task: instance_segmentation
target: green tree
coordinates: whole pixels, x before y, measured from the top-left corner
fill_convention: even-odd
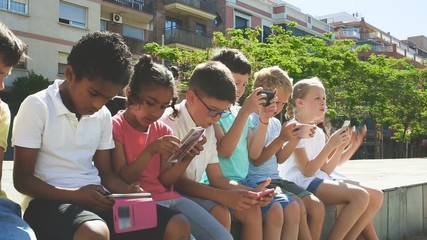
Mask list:
[[[294,36],[291,31],[287,31],[279,26],[272,26],[273,33],[267,39],[266,43],[258,41],[262,29],[228,29],[226,35],[219,32],[215,33],[212,41],[213,49],[191,51],[159,46],[158,44],[147,44],[145,48],[148,52],[178,66],[182,73],[182,87],[186,91],[186,83],[192,71],[197,64],[207,60],[215,48],[236,48],[243,52],[252,64],[254,73],[264,67],[277,65],[289,73],[295,82],[301,79],[317,76],[321,79],[327,90],[329,112],[332,117],[339,116],[344,118],[363,119],[371,118],[374,122],[390,125],[399,140],[410,129],[413,134],[425,134],[427,112],[425,87],[427,76],[426,70],[415,69],[406,59],[395,59],[380,55],[372,55],[365,61],[360,60],[359,54],[370,49],[370,45],[357,46],[355,42],[348,40],[327,41],[323,38],[311,36]],[[250,92],[253,84],[252,78],[247,86],[246,93],[242,99]]]
[[[13,83],[13,87],[11,91],[11,96],[13,96],[9,105],[13,116],[16,114],[23,100],[28,96],[39,91],[48,87],[52,83],[49,80],[41,75],[37,74],[32,71],[29,71],[28,75],[23,77],[18,77]]]

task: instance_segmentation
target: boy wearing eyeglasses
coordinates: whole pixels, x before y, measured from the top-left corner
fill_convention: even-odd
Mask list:
[[[173,129],[174,135],[181,139],[195,126],[206,128],[205,134],[207,141],[204,146],[204,150],[197,155],[188,166],[184,175],[175,185],[176,189],[206,209],[226,228],[230,230],[231,222],[230,207],[234,219],[242,223],[242,229],[240,235],[241,239],[262,239],[262,219],[260,207],[267,204],[271,201],[271,196],[259,198],[258,191],[264,190],[269,181],[259,185],[255,190],[240,184],[223,176],[220,165],[219,165],[215,134],[213,126],[222,118],[229,116],[231,113],[229,109],[236,99],[236,88],[231,71],[222,63],[215,61],[210,61],[198,65],[193,72],[189,82],[189,87],[184,100],[174,108],[167,109],[161,119]],[[206,185],[200,182],[205,171],[211,185]]]

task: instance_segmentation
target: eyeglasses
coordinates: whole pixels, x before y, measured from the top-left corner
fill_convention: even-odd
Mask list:
[[[197,93],[198,92],[194,91],[195,94],[206,108],[207,108],[208,112],[208,116],[214,118],[218,116],[222,117],[220,118],[225,118],[229,116],[231,113],[231,111],[227,109],[228,110],[220,111],[216,110],[209,107],[201,98]]]

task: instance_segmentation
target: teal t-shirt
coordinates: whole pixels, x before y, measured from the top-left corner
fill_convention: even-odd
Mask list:
[[[220,165],[224,176],[232,180],[239,181],[244,180],[248,174],[249,168],[248,143],[248,131],[253,128],[252,121],[248,118],[237,146],[230,158],[225,158],[218,155]],[[217,124],[222,128],[224,134],[229,131],[237,116],[231,113],[227,118],[221,118]]]

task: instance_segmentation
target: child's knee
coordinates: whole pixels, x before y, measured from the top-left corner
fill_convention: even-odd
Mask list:
[[[321,201],[316,197],[308,199],[304,202],[305,203],[305,207],[308,215],[312,217],[318,217],[323,219],[323,218],[325,215],[325,207],[323,202]],[[308,197],[310,197],[309,195]]]
[[[74,234],[74,238],[72,238],[76,240],[83,239],[104,240],[110,239],[109,238],[109,229],[105,222],[98,220],[94,220],[92,221],[87,221],[82,224],[79,226]]]
[[[292,201],[294,202],[290,202],[287,206],[283,208],[283,215],[284,221],[289,221],[289,219],[293,219],[298,222],[300,222],[299,221],[301,214],[301,209],[296,201]]]
[[[365,210],[368,206],[369,202],[369,198],[370,198],[369,194],[365,189],[361,188],[353,188],[355,189],[351,189],[349,197],[351,198],[349,200],[355,204],[357,204],[361,210]]]
[[[272,224],[273,222],[276,226],[281,227],[283,223],[284,219],[284,210],[281,205],[280,203],[276,202],[271,205],[271,206],[268,210],[265,216],[265,222],[268,224]]]
[[[182,238],[176,238],[179,239],[184,239],[185,237],[189,237],[191,232],[190,224],[187,218],[182,214],[175,214],[169,221],[165,230],[165,237],[168,236],[182,236]]]
[[[368,191],[369,193],[369,205],[375,208],[375,209],[379,209],[382,206],[384,198],[384,195],[382,191],[377,189],[371,189],[372,190]]]
[[[230,229],[231,225],[231,216],[230,212],[227,207],[224,206],[219,204],[216,204],[210,211],[211,215],[226,228],[229,229]]]
[[[243,224],[262,224],[262,215],[260,207],[255,205],[248,209],[241,211],[237,214],[235,215],[238,215],[238,220]]]

